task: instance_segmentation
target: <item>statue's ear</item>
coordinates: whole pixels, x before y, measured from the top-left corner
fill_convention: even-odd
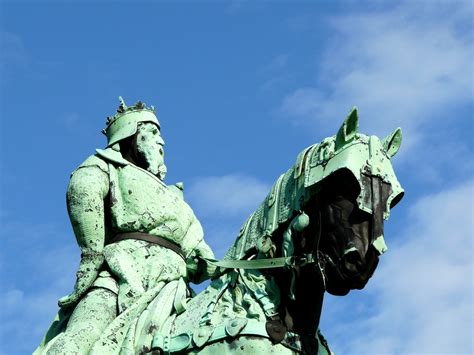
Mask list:
[[[349,114],[343,123],[338,132],[336,136],[336,150],[340,149],[346,144],[354,139],[357,133],[358,129],[358,116],[357,109],[358,108],[354,107]]]
[[[397,128],[396,130],[382,140],[381,142],[385,150],[390,157],[393,157],[398,151],[401,145],[402,139],[402,133],[401,128]]]

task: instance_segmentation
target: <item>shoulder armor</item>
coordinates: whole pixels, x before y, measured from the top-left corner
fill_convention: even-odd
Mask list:
[[[169,185],[167,186],[170,191],[177,195],[181,198],[184,199],[184,185],[182,182],[178,182],[173,185]]]
[[[101,170],[108,174],[109,170],[107,162],[102,159],[96,155],[92,155],[87,158],[76,170],[80,168],[87,167],[95,166],[99,168]]]
[[[96,155],[105,160],[108,162],[114,163],[122,166],[129,165],[130,163],[122,157],[121,153],[111,148],[108,148],[104,150],[100,149],[96,149],[97,154]]]

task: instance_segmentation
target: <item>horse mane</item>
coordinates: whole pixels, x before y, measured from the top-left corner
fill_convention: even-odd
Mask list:
[[[228,251],[224,258],[227,260],[239,260],[245,258],[252,251],[262,251],[268,243],[272,242],[281,226],[287,224],[303,207],[310,197],[317,193],[317,188],[313,187],[305,188],[305,170],[307,162],[312,155],[320,155],[335,139],[335,137],[328,137],[320,143],[311,145],[298,154],[295,164],[277,179],[267,196],[259,206],[248,218],[243,224],[235,241]]]

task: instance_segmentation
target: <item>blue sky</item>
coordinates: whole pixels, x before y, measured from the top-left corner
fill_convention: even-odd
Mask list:
[[[1,98],[0,233],[0,354],[26,354],[36,347],[57,310],[56,301],[72,289],[79,254],[65,208],[65,191],[71,171],[106,141],[100,132],[107,116],[115,112],[120,94],[130,104],[140,99],[156,106],[166,143],[167,183],[184,182],[186,196],[204,226],[207,240],[220,258],[232,242],[242,222],[257,207],[278,175],[291,166],[300,150],[335,133],[351,106],[359,107],[361,132],[384,136],[400,125],[404,134],[404,143],[393,164],[407,193],[385,228],[390,251],[382,258],[377,272],[366,288],[344,297],[325,296],[321,328],[336,354],[419,353],[467,354],[473,352],[473,201],[474,197],[473,90],[473,4],[469,1],[313,1],[127,2],[28,1],[1,2],[0,41]]]

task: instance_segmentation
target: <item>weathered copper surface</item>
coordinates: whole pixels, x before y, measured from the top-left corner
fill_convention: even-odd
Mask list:
[[[203,230],[189,205],[184,201],[182,184],[165,185],[164,142],[154,110],[140,102],[128,108],[122,99],[117,113],[109,118],[104,132],[108,140],[107,148],[89,157],[72,174],[67,193],[68,212],[82,255],[73,292],[59,300],[59,313],[35,354],[83,353],[100,354],[132,354],[153,352],[218,354],[229,353],[309,353],[327,354],[331,352],[318,328],[324,292],[343,295],[356,288],[363,288],[375,271],[379,258],[387,249],[383,234],[383,225],[393,206],[403,197],[403,191],[395,175],[390,161],[401,145],[401,130],[397,129],[383,140],[358,133],[357,109],[353,109],[336,135],[302,150],[292,167],[278,178],[267,197],[243,225],[224,260],[218,262],[203,238]],[[192,299],[188,282],[200,282],[208,277],[213,279],[209,287]]]

